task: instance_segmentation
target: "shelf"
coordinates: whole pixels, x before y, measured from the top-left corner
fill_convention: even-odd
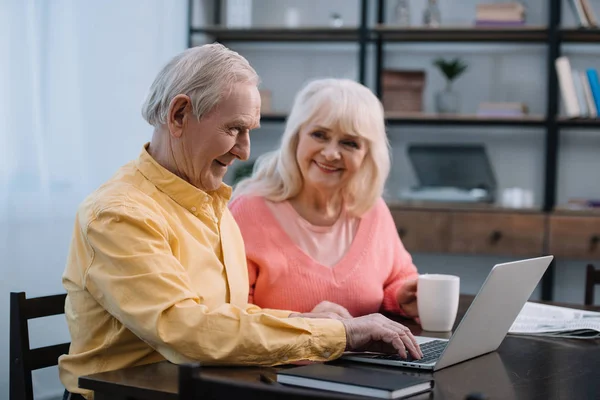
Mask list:
[[[561,117],[558,121],[559,127],[572,128],[591,128],[600,129],[600,119],[587,119],[583,118],[579,119],[569,119],[565,117]]]
[[[454,202],[432,201],[404,200],[393,198],[385,198],[386,203],[390,209],[413,210],[417,211],[421,210],[434,211],[459,212],[457,211],[476,212],[513,213],[530,214],[538,214],[542,213],[541,208],[534,207],[530,208],[510,208],[494,203],[470,202]]]
[[[391,125],[434,125],[457,126],[484,126],[488,125],[495,126],[533,126],[542,127],[545,123],[543,116],[529,116],[516,118],[510,117],[482,117],[475,115],[456,115],[412,113],[397,113],[387,112],[386,117],[387,123]]]
[[[285,121],[287,117],[287,113],[273,112],[266,112],[261,114],[261,122],[285,122]]]
[[[573,208],[568,205],[564,204],[565,205],[557,205],[554,209],[552,214],[555,215],[575,216],[586,217],[600,217],[600,208]]]
[[[475,115],[462,114],[458,115],[429,114],[425,113],[408,113],[386,112],[386,122],[390,125],[428,125],[439,126],[441,125],[450,126],[532,126],[542,127],[546,120],[541,116],[530,116],[518,118],[498,117],[482,117]],[[269,112],[261,115],[261,122],[285,122],[288,113],[278,112]]]
[[[419,27],[411,28],[402,28],[386,25],[378,25],[373,29],[384,41],[407,42],[518,42],[541,43],[545,42],[548,37],[548,31],[546,27],[542,26],[535,26],[514,28],[476,27],[472,26],[458,27],[426,28]]]
[[[600,29],[573,28],[568,28],[566,29],[561,29],[560,33],[560,37],[563,42],[580,43],[600,43]]]
[[[238,28],[229,28],[217,26],[197,28],[190,29],[193,34],[205,34],[213,37],[215,41],[222,42],[282,42],[286,41],[307,42],[325,41],[336,42],[358,42],[360,34],[359,27],[343,27],[339,28],[323,27],[290,28],[276,27]]]

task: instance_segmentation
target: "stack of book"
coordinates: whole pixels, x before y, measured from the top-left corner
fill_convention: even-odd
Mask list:
[[[597,71],[593,68],[589,68],[584,71],[580,71],[572,68],[569,60],[565,55],[557,58],[555,62],[558,78],[562,101],[567,117],[572,118],[597,118],[600,107],[600,84]]]
[[[477,111],[477,115],[483,117],[522,117],[528,114],[528,108],[525,103],[515,102],[484,102],[480,103]]]
[[[521,26],[525,25],[525,8],[520,2],[505,2],[503,3],[477,4],[476,9],[476,18],[475,25],[485,27],[508,27]]]
[[[576,19],[581,27],[589,28],[592,27],[597,27],[598,25],[596,17],[589,1],[590,0],[568,0],[575,15]]]

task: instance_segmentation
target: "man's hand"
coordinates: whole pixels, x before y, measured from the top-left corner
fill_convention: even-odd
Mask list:
[[[405,312],[408,317],[413,318],[418,318],[417,295],[417,278],[405,281],[403,285],[399,288],[396,296],[399,307]]]
[[[408,352],[414,359],[422,359],[422,353],[418,344],[415,338],[408,328],[379,314],[371,314],[361,317],[342,320],[346,330],[347,345],[346,350],[353,351],[368,351],[394,354],[398,354],[405,359]]]

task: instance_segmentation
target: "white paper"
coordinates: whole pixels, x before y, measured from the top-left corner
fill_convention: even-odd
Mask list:
[[[600,312],[594,312],[535,303],[527,302],[509,330],[510,334],[519,334],[554,337],[585,338],[596,338],[600,337]]]

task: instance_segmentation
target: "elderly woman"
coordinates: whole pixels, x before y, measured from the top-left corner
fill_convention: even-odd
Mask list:
[[[65,312],[71,335],[70,352],[59,359],[60,377],[66,388],[65,399],[92,398],[93,394],[77,387],[79,376],[167,360],[175,363],[198,361],[206,364],[237,365],[270,365],[307,360],[326,361],[338,357],[346,350],[380,350],[406,355],[406,349],[418,358],[421,354],[414,338],[405,327],[380,315],[339,321],[317,311],[306,314],[264,309],[248,304],[248,277],[243,241],[235,221],[226,206],[232,190],[221,181],[234,160],[249,158],[249,131],[259,125],[260,102],[257,74],[243,57],[221,45],[211,44],[187,50],[170,61],[156,77],[143,108],[143,117],[154,127],[151,142],[144,145],[138,158],[127,164],[82,203],[77,213],[72,242],[63,280],[67,293]]]
[[[382,105],[369,89],[353,81],[344,79],[323,79],[311,82],[297,94],[282,137],[281,149],[259,158],[252,177],[240,182],[235,189],[230,207],[244,237],[250,280],[249,302],[263,307],[307,311],[332,311],[344,316],[361,316],[382,310],[417,318],[416,295],[417,270],[399,238],[389,210],[381,197],[390,166],[390,161]]]

